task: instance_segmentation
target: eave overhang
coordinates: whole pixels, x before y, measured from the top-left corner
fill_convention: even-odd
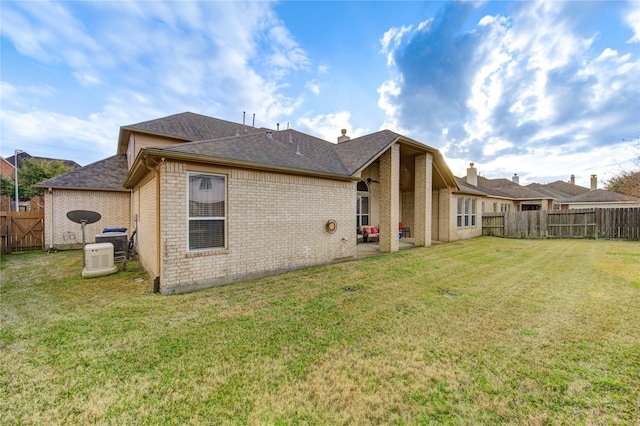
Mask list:
[[[205,156],[197,154],[176,152],[150,147],[141,150],[135,160],[128,174],[124,184],[124,188],[133,188],[147,173],[151,167],[167,160],[188,162],[212,165],[249,169],[306,176],[346,181],[358,181],[358,177],[312,170],[293,168],[218,157],[212,156]]]

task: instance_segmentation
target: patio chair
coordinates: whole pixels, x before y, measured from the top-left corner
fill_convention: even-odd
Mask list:
[[[376,227],[363,227],[364,243],[367,243],[375,241],[379,241],[379,233]]]

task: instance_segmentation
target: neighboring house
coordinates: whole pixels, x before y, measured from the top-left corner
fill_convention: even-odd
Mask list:
[[[0,156],[0,174],[3,178],[11,180],[14,176],[14,164],[12,163]]]
[[[453,195],[462,201],[457,201],[459,207],[457,211],[458,216],[465,215],[467,211],[473,212],[477,211],[479,215],[483,213],[491,213],[511,211],[550,210],[552,206],[552,197],[518,184],[519,178],[516,174],[511,180],[505,179],[488,179],[478,175],[477,170],[471,162],[465,178],[456,178],[460,189]],[[465,218],[462,223],[467,223]],[[470,201],[464,201],[467,197]]]
[[[82,166],[73,160],[55,159],[56,158],[38,157],[32,156],[26,152],[23,151],[18,153],[17,158],[17,166],[19,170],[22,166],[22,162],[27,159],[34,159],[44,161],[62,161],[65,166],[69,168],[76,169]],[[15,160],[14,157],[16,156],[11,156],[6,159],[6,161],[13,165]]]
[[[35,157],[26,152],[22,151],[17,154],[17,159],[15,155],[7,158],[5,161],[11,165],[11,172],[14,173],[14,164],[18,163],[16,168],[21,169],[24,160],[29,159],[34,159],[42,161],[62,161],[65,166],[72,169],[76,169],[82,167],[74,161],[70,160],[57,159],[44,157]],[[43,210],[42,201],[42,197],[37,196],[30,199],[28,198],[20,198],[19,203],[19,211]],[[3,176],[8,177],[4,175],[5,170],[5,165],[1,164]],[[12,206],[11,205],[12,210],[15,209],[15,200],[11,202]],[[11,174],[11,179],[14,177]],[[20,186],[20,181],[18,183]]]
[[[184,113],[120,128],[117,156],[102,161],[117,162],[117,171],[109,185],[98,187],[94,175],[109,168],[101,161],[38,185],[48,189],[53,207],[47,202],[47,214],[60,226],[65,209],[74,209],[79,205],[102,213],[112,207],[128,219],[128,228],[137,230],[139,258],[164,295],[245,280],[279,272],[356,257],[356,233],[359,225],[376,225],[380,230],[379,251],[394,252],[399,249],[399,223],[410,231],[415,246],[429,246],[432,240],[447,241],[457,238],[456,216],[451,216],[453,192],[460,189],[439,151],[416,141],[387,130],[352,139],[343,131],[337,145],[291,129],[279,131],[260,129],[191,113]],[[121,216],[115,215],[88,231],[88,235],[98,234],[103,226],[122,226]],[[53,247],[61,242],[60,229],[47,229],[47,240]],[[89,201],[94,196],[95,204],[83,204],[80,198]],[[130,200],[128,204],[114,193]]]
[[[640,207],[640,199],[632,197],[622,194],[597,188],[597,175],[591,175],[591,189],[580,186],[575,184],[575,176],[572,174],[570,182],[558,181],[547,184],[541,184],[535,183],[527,185],[526,187],[547,195],[553,198],[554,209],[568,209],[591,208],[595,207],[604,208]]]

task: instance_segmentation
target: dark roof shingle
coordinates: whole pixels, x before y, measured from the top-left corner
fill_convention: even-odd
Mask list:
[[[112,190],[125,190],[123,184],[128,172],[127,157],[125,154],[119,154],[88,165],[84,167],[73,170],[59,176],[38,183],[35,187],[42,188],[64,188]]]

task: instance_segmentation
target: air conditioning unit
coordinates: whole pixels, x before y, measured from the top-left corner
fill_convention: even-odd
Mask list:
[[[84,249],[85,267],[82,272],[82,277],[87,278],[103,276],[117,272],[118,270],[116,266],[114,266],[114,245],[111,243],[97,243],[93,244],[87,244]]]
[[[95,235],[95,243],[112,243],[114,247],[114,252],[118,253],[122,253],[126,254],[128,247],[128,240],[126,232],[107,232]]]

